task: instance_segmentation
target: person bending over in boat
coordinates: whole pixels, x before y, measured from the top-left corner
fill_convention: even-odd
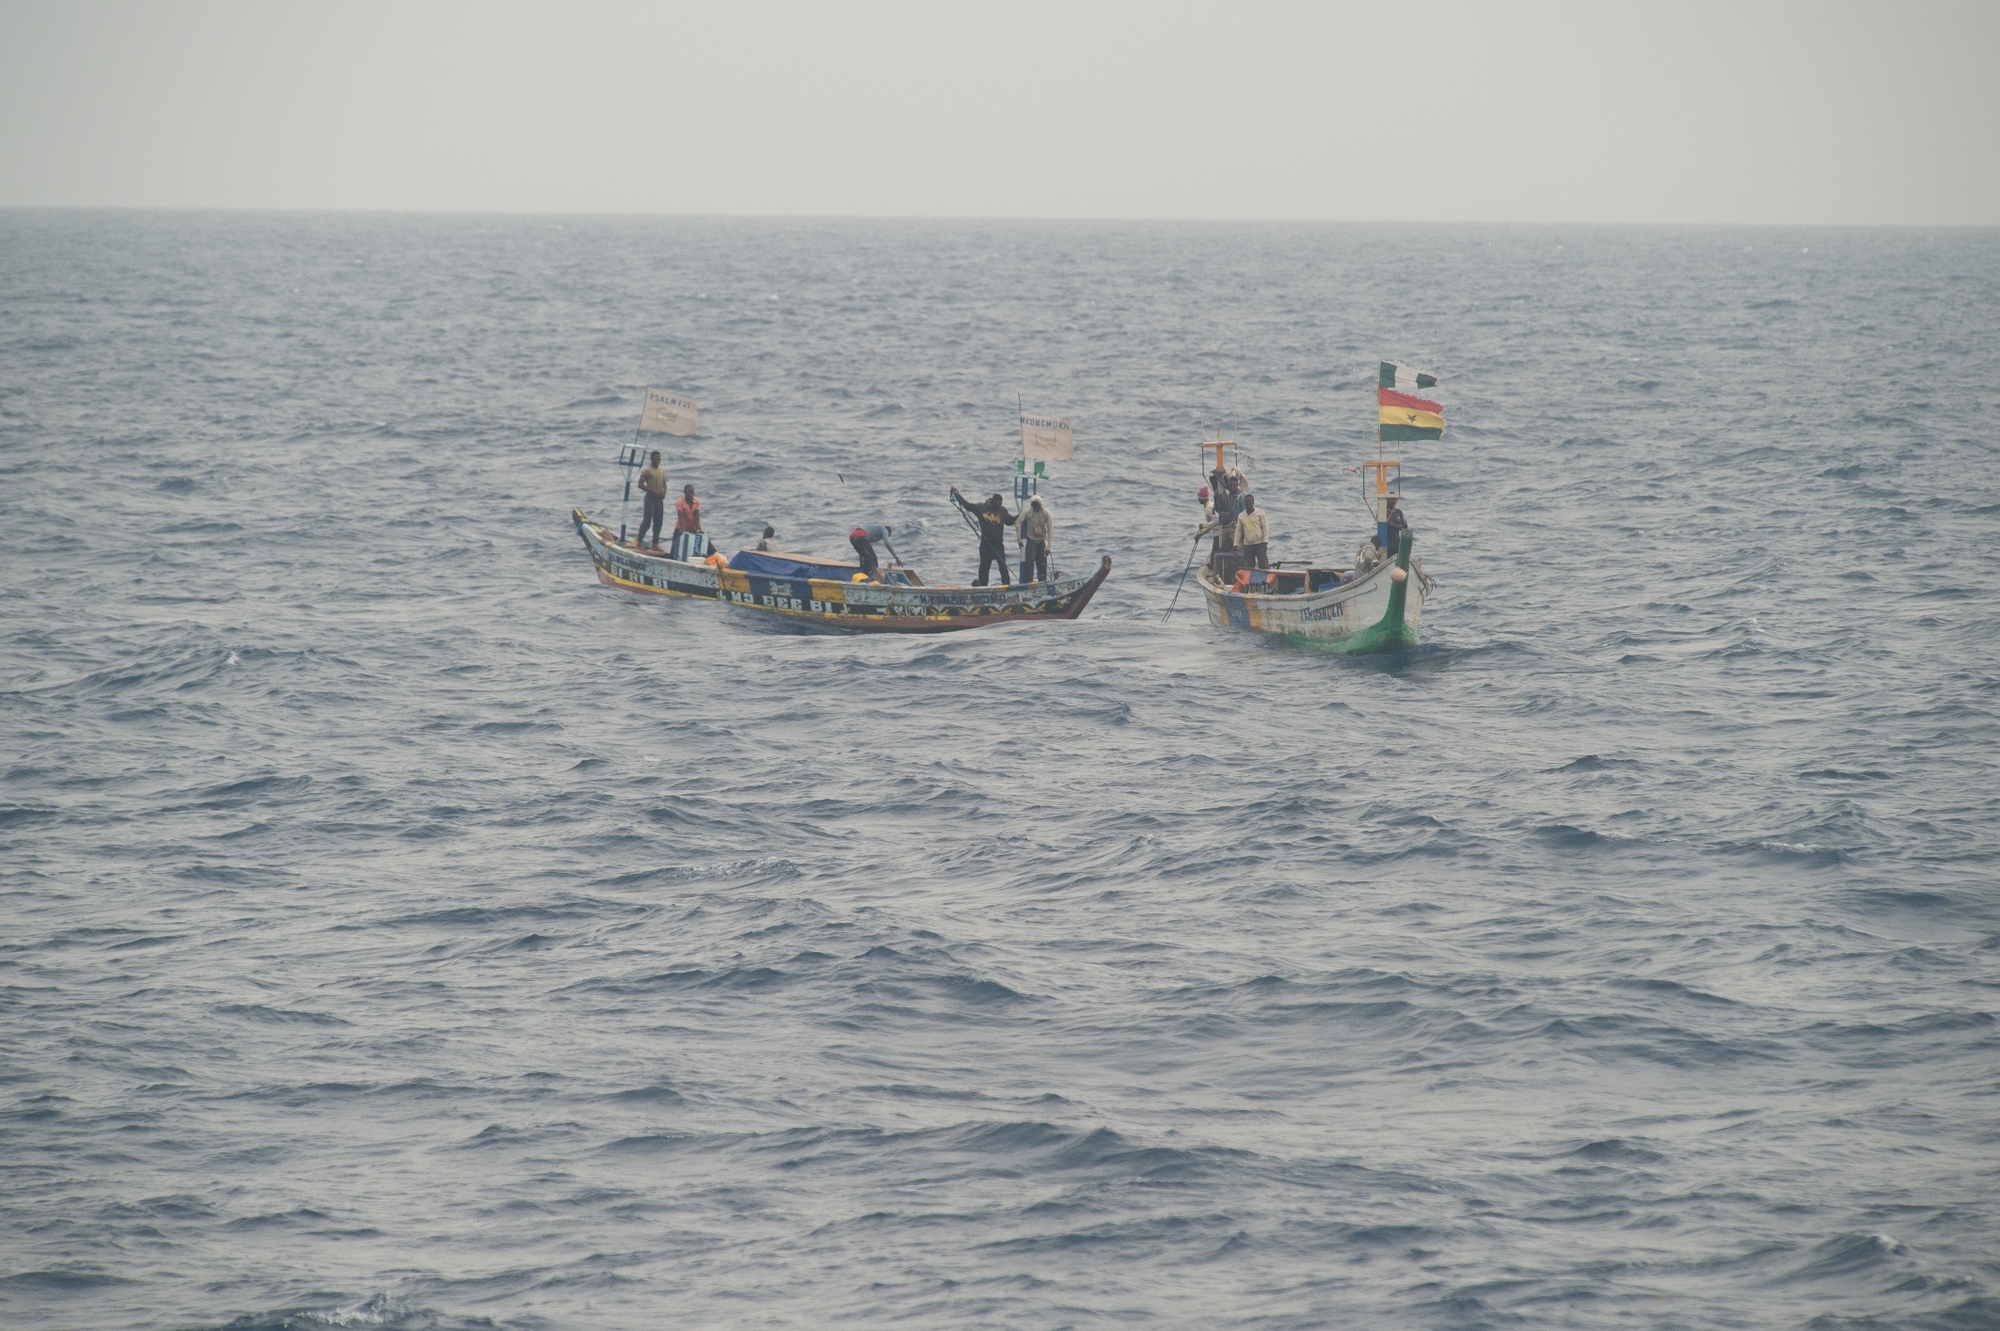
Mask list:
[[[659,551],[658,541],[663,527],[667,482],[660,451],[655,450],[651,452],[650,465],[640,471],[637,482],[644,495],[642,521],[635,545],[645,547],[649,525],[652,533],[652,550]]]
[[[1243,512],[1237,523],[1238,543],[1244,555],[1247,568],[1268,569],[1268,548],[1269,530],[1267,513],[1258,510],[1253,495],[1245,495],[1243,499]]]
[[[980,537],[979,556],[980,562],[978,575],[972,586],[987,587],[989,571],[997,563],[1003,587],[1012,585],[1004,544],[1004,535],[1020,516],[1006,511],[1001,495],[994,493],[980,505],[975,506],[965,499],[955,486],[950,488],[950,496],[953,503],[976,520]]]
[[[1021,512],[1017,529],[1020,539],[1020,580],[1023,584],[1048,580],[1048,549],[1052,531],[1052,516],[1037,496],[1031,497],[1027,508]]]
[[[851,531],[849,540],[857,555],[857,562],[861,571],[869,581],[878,581],[879,561],[873,549],[873,540],[886,538],[889,530],[885,527],[857,527]]]
[[[1365,575],[1383,562],[1383,556],[1378,536],[1371,535],[1358,549],[1350,581]]]

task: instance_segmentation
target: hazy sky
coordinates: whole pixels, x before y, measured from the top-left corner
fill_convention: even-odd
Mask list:
[[[736,3],[12,3],[0,0],[0,204],[420,210],[1079,217],[2000,224],[2000,0],[1969,3],[1368,4]]]

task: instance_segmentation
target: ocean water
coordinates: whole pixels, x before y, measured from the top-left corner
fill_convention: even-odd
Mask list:
[[[2000,235],[1992,231],[1271,226],[348,216],[0,212],[0,1322],[12,1328],[1281,1327],[2000,1327]],[[700,434],[665,444],[672,486],[695,483],[726,550],[775,525],[785,546],[838,554],[852,524],[884,520],[931,580],[969,579],[974,547],[944,497],[1003,487],[1020,404],[1072,418],[1078,453],[1049,483],[1058,567],[1115,566],[1082,620],[919,639],[784,631],[743,612],[601,588],[568,522],[571,506],[618,517],[617,455],[649,382],[702,400]],[[1403,449],[1417,549],[1437,582],[1416,652],[1354,661],[1210,627],[1192,593],[1162,622],[1189,549],[1203,436],[1241,440],[1281,558],[1345,555],[1368,531],[1352,466],[1372,452],[1372,370],[1383,355],[1440,371],[1448,437]]]

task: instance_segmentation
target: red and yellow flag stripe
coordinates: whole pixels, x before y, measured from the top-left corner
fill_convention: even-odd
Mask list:
[[[1427,439],[1441,438],[1444,427],[1443,408],[1440,403],[1384,387],[1378,389],[1379,423],[1384,441]]]
[[[1444,409],[1440,403],[1388,388],[1378,388],[1378,403],[1383,408],[1396,407],[1409,409],[1441,416]]]

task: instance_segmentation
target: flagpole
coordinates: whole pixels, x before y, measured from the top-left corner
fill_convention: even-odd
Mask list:
[[[1376,494],[1369,507],[1376,520],[1377,530],[1377,542],[1387,554],[1388,530],[1386,519],[1386,464],[1384,435],[1380,419],[1380,373],[1378,368],[1378,455],[1375,470]]]
[[[621,520],[619,541],[621,545],[625,542],[629,512],[629,506],[634,473],[629,458],[638,451],[640,432],[635,429],[634,439],[632,449],[621,462],[625,470],[624,492],[621,510]]]

